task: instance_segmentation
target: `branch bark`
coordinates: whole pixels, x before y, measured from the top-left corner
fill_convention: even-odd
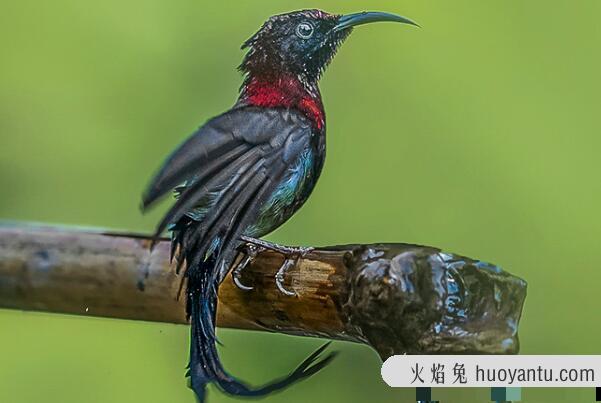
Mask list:
[[[383,359],[395,353],[516,353],[518,349],[517,327],[526,293],[526,282],[492,265],[460,256],[444,253],[435,248],[404,244],[372,244],[317,248],[287,272],[287,287],[297,293],[296,297],[285,296],[276,289],[274,277],[285,256],[273,251],[262,251],[244,272],[243,282],[254,287],[251,291],[240,290],[228,279],[220,287],[217,325],[223,327],[269,331],[366,343],[375,348]],[[186,324],[184,296],[177,298],[182,280],[169,263],[169,243],[161,241],[151,253],[147,236],[70,228],[7,224],[0,226],[0,307],[6,308]]]

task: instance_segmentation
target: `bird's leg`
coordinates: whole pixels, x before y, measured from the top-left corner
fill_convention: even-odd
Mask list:
[[[304,257],[315,249],[311,247],[296,247],[284,246],[272,243],[259,239],[243,236],[240,238],[248,243],[256,245],[264,249],[268,249],[282,254],[286,256],[286,258],[284,262],[278,270],[275,277],[276,286],[281,293],[288,296],[295,296],[297,292],[291,291],[286,289],[283,284],[286,271],[297,264],[300,259]]]
[[[271,250],[280,253],[284,255],[305,255],[313,251],[315,249],[312,247],[298,247],[286,246],[277,244],[260,239],[250,237],[246,236],[241,236],[241,240],[248,243],[261,247],[264,249]]]
[[[257,255],[260,251],[264,250],[264,248],[253,243],[246,244],[245,256],[235,267],[232,272],[232,278],[235,285],[240,289],[245,291],[249,291],[253,289],[253,287],[244,285],[241,280],[241,273],[250,263]]]

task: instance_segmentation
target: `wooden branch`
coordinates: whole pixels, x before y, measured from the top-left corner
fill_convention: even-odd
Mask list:
[[[382,358],[403,353],[516,353],[518,349],[517,327],[526,293],[526,283],[492,265],[460,256],[443,253],[435,248],[403,244],[374,244],[319,248],[302,259],[287,274],[288,287],[297,293],[296,298],[283,295],[276,289],[274,276],[286,256],[270,251],[261,252],[244,273],[243,282],[254,287],[253,291],[243,291],[235,287],[229,277],[220,287],[217,325],[223,327],[270,331],[367,343],[376,349]],[[6,224],[0,227],[0,307],[18,309],[152,321],[186,323],[184,297],[177,299],[182,279],[169,264],[169,243],[163,240],[150,254],[147,236],[77,229]]]

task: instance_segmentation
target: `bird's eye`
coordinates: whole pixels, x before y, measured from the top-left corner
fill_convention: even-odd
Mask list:
[[[313,26],[310,23],[304,22],[298,25],[296,29],[296,35],[301,38],[304,39],[309,39],[313,34],[314,30]]]

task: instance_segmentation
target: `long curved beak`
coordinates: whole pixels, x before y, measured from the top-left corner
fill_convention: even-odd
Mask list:
[[[405,17],[394,14],[382,12],[360,12],[341,16],[338,21],[338,24],[334,27],[334,31],[341,31],[355,26],[375,22],[388,21],[409,24],[419,27],[419,25],[413,21]]]

